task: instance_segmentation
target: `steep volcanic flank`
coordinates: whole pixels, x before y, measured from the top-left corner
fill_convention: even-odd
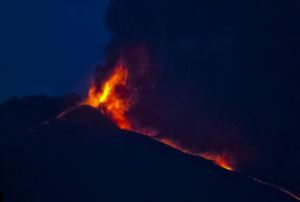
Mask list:
[[[196,153],[192,149],[183,147],[181,143],[176,143],[172,137],[165,137],[155,136],[159,132],[146,130],[138,125],[136,125],[128,115],[134,106],[132,98],[135,93],[133,91],[134,87],[130,86],[129,73],[129,68],[123,63],[117,63],[116,67],[112,70],[99,86],[95,82],[91,87],[88,98],[84,103],[85,103],[97,109],[121,129],[135,132],[154,137],[155,139],[184,153],[202,157],[213,162],[217,165],[227,170],[234,171],[235,169],[233,166],[234,159],[226,153],[220,152],[206,152]],[[255,181],[273,188],[284,193],[297,200],[300,200],[299,196],[279,186],[254,178]]]
[[[237,201],[275,201],[294,201],[290,197],[275,190],[234,173],[224,170],[205,160],[185,154],[160,143],[148,137],[131,132],[124,131],[119,129],[96,110],[87,106],[80,106],[66,111],[58,117],[42,123],[28,130],[21,130],[14,136],[20,136],[21,140],[13,145],[18,148],[8,162],[3,163],[5,180],[1,180],[0,187],[5,188],[4,197],[9,201],[130,201]],[[2,143],[6,141],[2,136]]]
[[[300,71],[298,67],[299,63],[299,15],[300,1],[267,0],[263,1],[243,0],[216,1],[204,0],[199,1],[189,0],[184,2],[172,0],[112,0],[107,13],[106,22],[112,36],[105,53],[104,67],[97,69],[93,86],[97,90],[88,97],[94,97],[101,112],[115,122],[107,104],[112,100],[99,103],[99,95],[106,89],[103,85],[118,66],[127,69],[126,84],[116,85],[116,92],[112,90],[114,97],[126,101],[120,111],[130,124],[130,130],[154,137],[185,152],[196,154],[215,161],[219,165],[255,176],[300,193],[300,188],[299,111],[300,97],[298,91]]]
[[[230,154],[224,151],[220,152],[215,151],[211,152],[207,151],[201,152],[196,152],[173,139],[171,135],[167,135],[163,134],[159,125],[157,122],[153,124],[151,129],[147,128],[152,124],[148,122],[141,124],[136,120],[143,119],[143,115],[141,116],[139,110],[143,110],[141,106],[145,107],[149,106],[150,100],[143,100],[142,96],[150,96],[144,92],[145,85],[144,83],[139,86],[136,81],[138,79],[150,77],[146,74],[154,70],[149,70],[150,66],[144,58],[147,57],[147,52],[143,46],[138,46],[132,49],[127,49],[128,51],[132,51],[135,58],[131,60],[132,55],[129,54],[121,55],[119,60],[115,64],[101,80],[93,82],[90,88],[87,99],[83,103],[91,106],[99,110],[103,114],[110,119],[121,129],[122,129],[139,133],[156,138],[158,140],[170,146],[189,154],[198,155],[209,160],[213,161],[218,165],[228,170],[234,170],[234,160]],[[165,133],[171,133],[167,129]],[[133,64],[135,68],[131,67]],[[164,122],[161,123],[163,126]]]

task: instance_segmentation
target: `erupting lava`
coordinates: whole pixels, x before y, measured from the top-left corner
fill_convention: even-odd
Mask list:
[[[118,63],[118,64],[103,82],[100,86],[94,83],[90,88],[88,97],[84,103],[98,109],[106,116],[112,120],[120,129],[132,131],[148,135],[146,130],[135,128],[126,115],[132,105],[131,93],[129,87],[128,80],[129,72],[127,67],[122,63]],[[209,160],[213,162],[217,165],[227,170],[231,171],[235,171],[232,161],[233,160],[228,154],[212,152],[194,153],[189,150],[182,147],[178,144],[170,139],[164,138],[160,138],[159,141],[167,145],[183,152],[189,154],[196,156],[200,156],[205,159]],[[275,185],[254,178],[254,180],[258,182],[278,190],[286,194],[295,199],[300,201],[300,197],[285,189]]]
[[[103,114],[107,116],[115,123],[116,123],[119,128],[126,130],[131,130],[131,125],[129,121],[126,117],[126,113],[130,106],[130,101],[128,89],[128,69],[124,65],[120,63],[114,69],[106,80],[104,80],[102,85],[99,89],[94,83],[89,91],[89,95],[85,103],[91,106],[99,109]]]
[[[103,82],[100,87],[100,88],[95,84],[91,86],[88,97],[85,103],[100,110],[103,114],[109,118],[120,128],[124,130],[127,130],[145,134],[148,135],[148,133],[142,129],[134,129],[130,121],[126,116],[126,114],[129,110],[131,106],[130,94],[129,90],[128,81],[128,70],[123,63],[118,63],[114,69]],[[186,153],[193,155],[201,156],[201,157],[214,162],[217,165],[227,170],[233,171],[234,169],[228,158],[221,154],[207,152],[199,154],[195,154],[188,150],[181,147],[176,143],[169,139],[164,138],[159,140],[161,142],[167,145]]]

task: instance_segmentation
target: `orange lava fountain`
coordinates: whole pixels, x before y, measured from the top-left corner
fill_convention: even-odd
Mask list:
[[[130,102],[128,90],[128,71],[123,64],[118,64],[108,77],[103,83],[99,90],[95,84],[90,88],[89,94],[87,99],[84,104],[86,104],[99,109],[102,113],[108,117],[120,128],[126,130],[132,130],[131,124],[127,118],[126,115],[130,107]]]

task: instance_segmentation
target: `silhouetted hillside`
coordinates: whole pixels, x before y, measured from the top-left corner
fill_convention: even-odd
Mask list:
[[[257,183],[252,180],[217,167],[208,161],[182,153],[142,135],[119,130],[96,110],[86,106],[82,106],[71,109],[72,104],[67,104],[61,99],[43,98],[31,99],[35,101],[27,103],[29,98],[3,104],[0,108],[1,123],[5,123],[1,128],[1,146],[1,165],[1,179],[0,188],[4,193],[4,200],[9,201],[48,202],[57,201],[155,201],[212,201],[234,201],[238,202],[257,201],[294,201],[286,195],[270,188]],[[55,118],[63,108],[68,110]]]

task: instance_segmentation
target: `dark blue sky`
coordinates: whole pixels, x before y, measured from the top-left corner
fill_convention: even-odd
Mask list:
[[[1,2],[0,10],[1,24],[0,40],[1,46],[0,50],[1,54],[0,67],[0,84],[1,88],[0,101],[7,99],[12,96],[23,96],[33,94],[45,93],[51,95],[58,95],[73,91],[80,92],[87,84],[95,65],[103,60],[103,50],[110,36],[105,27],[104,20],[105,13],[109,0],[45,0],[41,1],[37,0],[30,0],[26,1],[18,0],[6,0]]]

